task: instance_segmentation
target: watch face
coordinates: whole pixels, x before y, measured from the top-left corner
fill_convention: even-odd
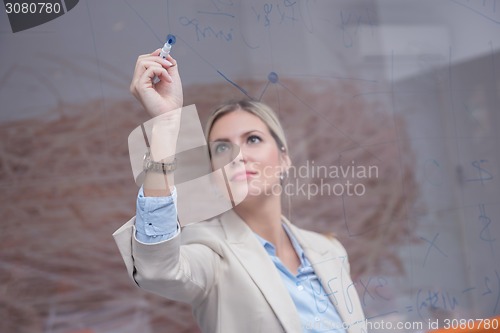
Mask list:
[[[148,171],[151,167],[151,161],[149,148],[148,150],[145,154],[143,160],[143,167],[144,171]]]

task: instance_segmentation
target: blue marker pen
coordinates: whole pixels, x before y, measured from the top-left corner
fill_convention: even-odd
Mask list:
[[[168,56],[172,48],[172,45],[175,44],[175,36],[169,34],[167,37],[166,42],[162,48],[159,55],[162,59],[166,59]],[[157,76],[156,75],[153,79],[153,84],[158,84],[156,83],[160,82],[160,78]]]

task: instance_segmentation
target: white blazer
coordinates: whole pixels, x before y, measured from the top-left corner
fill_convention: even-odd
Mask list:
[[[130,220],[113,234],[129,274],[138,286],[161,296],[190,304],[198,324],[203,332],[231,333],[238,332],[248,333],[261,332],[304,332],[299,315],[291,297],[270,257],[251,230],[234,211],[230,210],[216,218],[184,227],[175,238],[155,244],[142,244],[135,239],[135,217]],[[325,290],[348,329],[348,333],[367,332],[365,319],[358,295],[351,279],[346,251],[338,241],[316,233],[300,229],[284,219],[295,237],[303,248],[306,256],[311,263]]]

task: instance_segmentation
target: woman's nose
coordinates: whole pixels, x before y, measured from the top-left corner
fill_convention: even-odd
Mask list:
[[[244,164],[244,166],[247,162],[247,156],[245,153],[244,149],[241,148],[241,146],[239,146],[239,150],[238,154],[233,161],[233,164],[240,163]]]
[[[235,164],[246,164],[246,159],[242,153],[241,150],[240,152],[233,161],[232,163]]]

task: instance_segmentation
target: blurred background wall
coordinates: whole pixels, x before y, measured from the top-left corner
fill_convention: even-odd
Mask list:
[[[188,307],[141,291],[130,280],[110,234],[135,214],[136,187],[131,172],[127,146],[127,135],[148,117],[127,91],[137,56],[160,48],[167,34],[174,34],[177,39],[171,54],[178,60],[185,89],[185,105],[195,104],[203,123],[212,107],[230,98],[251,98],[264,101],[276,110],[285,125],[294,166],[377,166],[377,178],[294,176],[289,181],[310,190],[348,181],[364,186],[363,196],[296,192],[285,205],[285,213],[296,225],[321,232],[335,233],[349,252],[352,276],[370,321],[423,321],[448,318],[486,318],[500,314],[500,202],[500,140],[499,136],[500,64],[500,15],[495,1],[432,1],[360,0],[350,1],[276,0],[244,2],[240,0],[172,1],[80,1],[76,7],[57,19],[26,31],[12,33],[5,11],[0,12],[0,212],[0,332],[198,332]]]

